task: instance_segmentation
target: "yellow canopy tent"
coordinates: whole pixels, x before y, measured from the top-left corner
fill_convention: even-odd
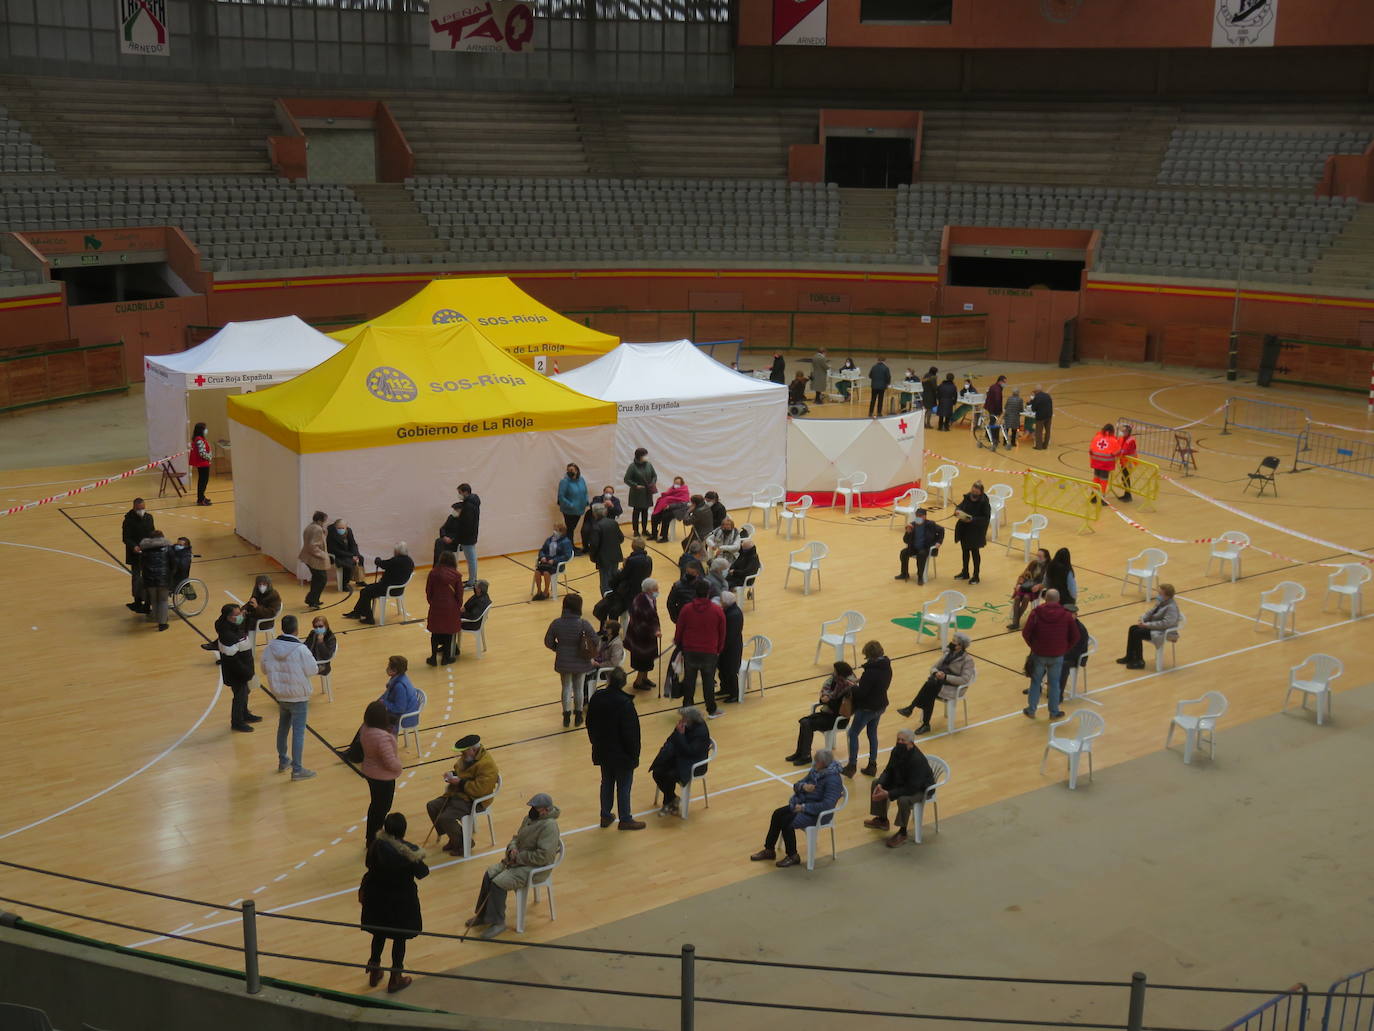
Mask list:
[[[577,462],[592,478],[605,483],[614,446],[615,403],[593,399],[535,373],[467,325],[364,329],[335,356],[284,384],[227,399],[234,451],[237,532],[294,571],[303,527],[315,509],[346,518],[367,555],[389,555],[396,540],[415,545],[415,559],[423,565],[460,482],[470,483],[489,509],[478,539],[480,553],[499,554],[536,548],[547,535],[556,484],[568,462]]]
[[[577,323],[535,300],[506,277],[463,277],[434,280],[405,302],[367,322],[329,334],[346,344],[365,327],[395,327],[470,324],[507,353],[522,358],[565,355],[602,355],[617,347],[619,339]]]

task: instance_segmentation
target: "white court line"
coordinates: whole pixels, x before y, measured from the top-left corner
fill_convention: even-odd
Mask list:
[[[1178,595],[1177,600],[1184,601],[1223,613],[1229,614],[1251,623],[1256,622],[1255,617],[1244,614],[1231,609],[1226,608],[1194,598],[1183,595]]]
[[[755,764],[755,768],[767,775],[767,776],[792,788],[792,782],[784,779],[782,776],[778,775],[758,764]]]
[[[1168,390],[1191,386],[1225,390],[1231,389],[1213,383],[1195,382],[1183,382],[1160,388],[1149,395],[1148,402],[1152,407],[1175,419],[1184,420],[1182,426],[1175,428],[1181,428],[1203,424],[1217,412],[1213,411],[1198,419],[1188,420],[1186,416],[1166,408],[1155,400],[1157,395]]]
[[[128,574],[129,570],[124,567],[94,557],[60,549],[8,541],[0,541],[0,545],[4,545],[32,550],[39,550],[68,556],[92,562],[114,570],[122,574]]]
[[[243,602],[235,595],[231,592],[225,589],[224,593],[232,599],[235,604],[242,606]]]
[[[1354,620],[1347,619],[1290,635],[1284,638],[1264,641],[1225,653],[1175,667],[1162,673],[1151,672],[1084,693],[1099,694],[1173,672],[1205,665],[1252,651],[1374,617],[1374,612]],[[267,909],[264,913],[279,913],[356,893],[356,886],[351,887]],[[767,777],[711,792],[717,796],[778,781],[791,786],[790,782],[756,764],[757,769],[767,773]],[[969,730],[1022,716],[1021,710],[1017,710],[961,727],[954,733],[963,733]],[[430,868],[436,870],[503,853],[502,847],[464,859],[455,859]],[[241,918],[237,917],[197,928],[196,934],[241,923]],[[169,940],[165,935],[133,943],[128,948],[139,948]],[[599,824],[588,825],[562,832],[564,836],[600,829]],[[949,731],[922,736],[921,744],[951,736]],[[891,751],[889,747],[880,749],[879,755]],[[636,816],[648,815],[654,810],[646,810]]]

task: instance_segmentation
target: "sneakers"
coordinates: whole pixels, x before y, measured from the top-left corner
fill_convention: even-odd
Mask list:
[[[316,772],[302,767],[301,769],[293,771],[291,780],[295,781],[307,780],[316,777]]]
[[[1064,718],[1065,714],[1061,711],[1059,712],[1050,712],[1049,716],[1052,719],[1060,719]]]
[[[980,577],[975,576],[967,580],[970,586],[974,585],[978,585],[980,582]]]
[[[708,712],[707,718],[713,720],[721,717],[726,714],[721,710],[717,709],[716,711],[712,712]]]

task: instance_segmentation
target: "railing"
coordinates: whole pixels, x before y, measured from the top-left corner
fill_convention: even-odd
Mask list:
[[[1274,435],[1298,439],[1308,432],[1310,421],[1307,411],[1300,407],[1233,397],[1226,401],[1222,434],[1228,434],[1233,427]]]
[[[1172,463],[1180,461],[1182,449],[1192,450],[1192,439],[1190,431],[1185,428],[1177,428],[1136,419],[1128,416],[1120,416],[1117,421],[1119,427],[1129,426],[1136,441],[1138,452]],[[1190,463],[1184,465],[1185,476],[1191,467]]]
[[[1366,992],[1371,987],[1369,975],[1374,974],[1374,967],[1351,975],[1332,984],[1327,994],[1322,1019],[1321,1031],[1372,1031],[1374,1027],[1374,1003]]]
[[[1365,477],[1374,477],[1374,442],[1365,441],[1308,431],[1297,440],[1292,471],[1297,472],[1309,468],[1323,468]]]
[[[63,340],[0,352],[0,413],[41,405],[128,391],[123,341],[84,346],[75,340]]]
[[[1144,510],[1151,511],[1158,500],[1161,480],[1161,470],[1158,465],[1132,456],[1122,457],[1112,472],[1109,481],[1110,487],[1120,495],[1129,494],[1140,501]]]
[[[1023,502],[1034,511],[1046,510],[1069,516],[1083,521],[1079,533],[1092,533],[1092,524],[1098,521],[1102,508],[1100,491],[1093,482],[1073,477],[1045,472],[1041,470],[1029,469],[1024,477]]]
[[[1226,1026],[1222,1031],[1304,1031],[1308,1008],[1308,991],[1304,984],[1299,983],[1289,990],[1280,993]]]

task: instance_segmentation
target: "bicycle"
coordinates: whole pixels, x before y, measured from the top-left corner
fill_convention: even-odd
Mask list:
[[[200,614],[205,608],[208,602],[208,591],[203,581],[195,578],[189,578],[180,582],[171,593],[171,603],[174,610],[184,618],[190,619]]]

